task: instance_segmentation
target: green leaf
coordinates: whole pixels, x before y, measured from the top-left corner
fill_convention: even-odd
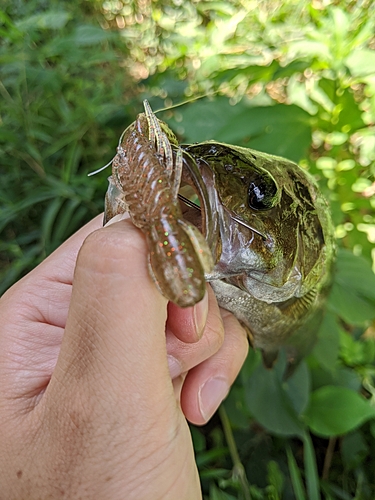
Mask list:
[[[254,371],[250,378],[245,383],[245,401],[250,411],[257,421],[269,431],[279,435],[288,436],[300,436],[303,432],[303,425],[299,420],[297,415],[291,404],[285,391],[283,388],[276,370],[268,370],[261,363]]]
[[[339,111],[338,120],[335,124],[336,130],[345,130],[352,133],[356,130],[360,129],[365,126],[363,119],[363,112],[358,105],[355,99],[353,91],[349,88],[344,90],[341,94],[337,95],[337,92],[335,98],[336,102],[336,106],[335,110]]]
[[[231,424],[232,428],[237,429],[242,429],[247,430],[248,428],[250,417],[249,413],[244,401],[244,392],[243,387],[233,386],[228,396],[224,402],[224,406]]]
[[[342,249],[338,252],[333,286],[328,301],[329,307],[343,318],[347,323],[361,324],[375,317],[375,276],[368,261],[361,257],[353,255],[351,252]]]
[[[327,61],[331,60],[332,56],[330,52],[329,48],[326,44],[319,41],[304,40],[290,43],[288,49],[293,59],[298,57],[304,60],[310,60],[317,56],[319,57],[319,60]]]
[[[296,461],[292,452],[290,446],[287,446],[286,452],[287,452],[288,465],[294,493],[297,500],[306,500],[305,492],[303,483],[300,471],[297,465]]]
[[[309,434],[305,432],[303,437],[304,447],[304,455],[305,473],[307,486],[308,498],[310,500],[320,500],[319,485],[319,478],[317,469],[316,458],[313,444],[311,438]]]
[[[169,126],[179,134],[183,136],[183,141],[187,143],[201,142],[206,140],[215,139],[220,129],[225,126],[228,119],[238,114],[238,108],[244,109],[242,104],[235,106],[231,105],[228,98],[220,97],[212,100],[202,99],[178,109],[174,112],[175,120],[168,120]]]
[[[340,329],[336,315],[327,312],[324,317],[318,332],[318,340],[314,348],[312,353],[322,367],[329,371],[334,370],[338,357],[340,345]]]
[[[285,481],[284,476],[281,471],[279,465],[276,461],[272,460],[267,463],[267,479],[269,484],[268,489],[272,489],[275,500],[281,499],[281,497]]]
[[[16,24],[19,29],[26,32],[31,28],[47,29],[54,30],[58,30],[64,27],[71,18],[71,14],[65,11],[61,10],[52,10],[29,17],[26,17]]]
[[[352,75],[356,77],[361,77],[373,74],[375,65],[375,51],[369,49],[363,48],[352,51],[348,57],[346,58],[345,63]]]
[[[223,491],[218,489],[213,483],[210,488],[210,492],[209,497],[210,500],[236,500],[236,498],[229,494]]]
[[[74,34],[74,39],[75,43],[79,46],[89,46],[98,44],[108,39],[109,35],[103,29],[98,26],[86,25],[82,25],[77,27]]]
[[[310,378],[310,373],[307,366],[306,362],[302,361],[297,367],[291,376],[284,382],[283,386],[288,397],[296,413],[299,415],[305,410],[309,402],[310,388],[311,383]]]
[[[231,118],[227,118],[225,126],[218,131],[216,138],[219,141],[233,143],[290,159],[297,162],[305,156],[311,142],[311,116],[299,107],[294,105],[287,105],[280,104],[273,106],[266,106],[249,108],[242,110],[235,116]]]
[[[315,434],[327,437],[334,436],[346,433],[354,429],[367,420],[375,417],[375,411],[365,399],[357,393],[347,388],[334,386],[326,386],[317,390],[312,393],[309,406],[305,414],[306,422]]]
[[[195,452],[201,452],[205,450],[206,448],[206,440],[204,434],[196,427],[192,425],[191,424],[190,429]]]
[[[324,386],[331,385],[342,387],[355,391],[359,391],[361,387],[361,379],[357,372],[352,369],[338,365],[334,370],[328,370],[319,366],[315,366],[311,369],[312,383],[313,390],[316,390]]]
[[[369,448],[366,443],[364,436],[360,431],[357,431],[344,436],[341,442],[341,455],[346,467],[353,470],[361,464],[364,460],[366,456],[369,451]]]
[[[375,308],[373,303],[367,299],[362,297],[355,292],[357,291],[342,287],[338,284],[334,282],[328,301],[329,307],[338,314],[348,323],[357,324],[361,324],[375,317]]]

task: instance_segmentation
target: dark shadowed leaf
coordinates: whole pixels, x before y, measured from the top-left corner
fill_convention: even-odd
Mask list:
[[[313,354],[321,366],[327,370],[331,371],[335,369],[336,364],[339,352],[340,342],[340,329],[336,315],[327,312],[324,317],[318,333],[318,341],[313,350]]]
[[[346,250],[340,250],[337,256],[336,269],[334,277],[334,282],[328,302],[331,309],[340,315],[343,319],[349,323],[360,324],[375,317],[375,276],[367,260],[361,257],[356,256]]]
[[[77,45],[82,46],[89,46],[97,44],[102,42],[108,39],[109,35],[102,29],[98,26],[86,25],[80,25],[76,30],[74,34],[74,40]]]
[[[245,401],[250,411],[261,425],[271,432],[281,435],[287,436],[300,435],[303,433],[303,425],[299,420],[297,415],[291,404],[287,395],[283,388],[278,375],[275,369],[271,370],[265,368],[261,363],[254,371],[245,384]]]
[[[287,379],[284,383],[283,386],[295,411],[298,415],[302,413],[306,408],[309,400],[311,382],[310,377],[310,373],[307,366],[306,362],[302,361],[294,371],[292,376]]]
[[[239,109],[239,113],[231,118],[227,118],[225,126],[219,131],[216,139],[219,141],[233,143],[290,159],[297,162],[305,155],[311,143],[311,116],[299,107],[294,105],[287,106],[287,105],[280,104],[273,106],[249,107],[243,111]]]

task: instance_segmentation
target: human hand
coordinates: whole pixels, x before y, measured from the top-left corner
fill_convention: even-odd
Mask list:
[[[33,271],[10,289],[0,300],[1,323],[0,328],[0,471],[1,497],[32,500],[38,498],[153,499],[194,500],[200,498],[200,489],[189,431],[184,416],[196,424],[205,423],[215,410],[238,372],[247,352],[247,342],[242,328],[230,313],[223,311],[221,316],[212,292],[196,308],[182,309],[167,302],[156,289],[147,272],[147,251],[143,235],[126,220],[92,233],[102,225],[99,216],[83,228]],[[167,364],[167,351],[176,361]],[[88,235],[83,245],[76,264],[78,251]]]

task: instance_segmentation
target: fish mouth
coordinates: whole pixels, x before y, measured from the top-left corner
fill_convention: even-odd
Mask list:
[[[267,237],[239,216],[225,208],[219,199],[217,190],[215,186],[214,172],[205,161],[200,161],[198,166],[197,162],[185,150],[183,153],[183,167],[180,188],[178,196],[183,217],[187,221],[194,225],[204,236],[213,255],[214,262],[218,263],[220,259],[222,248],[222,238],[227,236],[223,232],[223,220],[226,219],[228,224],[239,226],[266,241]]]

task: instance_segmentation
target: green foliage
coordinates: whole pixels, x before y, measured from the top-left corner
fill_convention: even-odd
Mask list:
[[[309,3],[298,0],[269,1],[237,0],[206,2],[108,0],[72,2],[7,0],[0,10],[0,96],[0,151],[1,159],[0,258],[2,291],[41,260],[87,220],[102,210],[106,174],[87,179],[86,174],[111,160],[120,133],[140,109],[140,97],[147,97],[155,110],[210,92],[211,96],[160,114],[185,143],[212,139],[250,147],[293,159],[313,173],[330,202],[339,246],[334,281],[315,349],[288,380],[284,380],[285,360],[281,354],[273,370],[265,370],[258,352],[251,351],[240,376],[223,406],[234,435],[216,419],[203,429],[191,428],[205,499],[374,499],[375,493],[374,471],[375,467],[375,280],[373,272],[375,257],[375,37],[375,5],[371,1],[319,0]]]
[[[121,54],[122,42],[118,34],[103,30],[99,24],[100,16],[91,4],[86,2],[87,13],[73,3],[35,1],[6,2],[0,13],[1,42],[0,47],[1,78],[0,83],[0,149],[1,173],[0,196],[0,231],[4,232],[0,245],[1,278],[0,293],[22,274],[33,267],[85,222],[101,211],[106,182],[100,178],[87,179],[87,173],[101,166],[111,159],[118,135],[129,119],[124,99],[126,75],[118,66]]]

